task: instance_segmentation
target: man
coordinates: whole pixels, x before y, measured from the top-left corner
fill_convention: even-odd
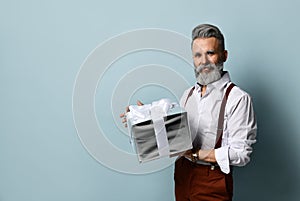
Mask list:
[[[181,98],[180,105],[186,109],[190,128],[193,139],[193,150],[188,151],[176,161],[174,177],[175,181],[175,196],[177,201],[228,201],[232,200],[233,194],[233,189],[232,166],[245,166],[250,160],[250,155],[252,151],[251,145],[255,142],[257,126],[250,96],[245,92],[231,83],[229,73],[223,70],[223,64],[227,59],[228,53],[225,49],[224,38],[220,30],[215,26],[208,24],[203,24],[194,28],[192,32],[192,52],[196,78],[197,82],[194,86],[186,90]],[[125,117],[125,114],[121,114],[120,117]],[[137,105],[143,105],[139,101]],[[123,119],[123,123],[126,123],[126,119]]]
[[[185,108],[187,112],[192,136],[194,138],[193,145],[193,150],[188,151],[180,158],[175,162],[175,195],[177,201],[219,201],[232,200],[233,194],[232,166],[244,166],[249,162],[252,149],[251,145],[256,142],[256,122],[251,100],[250,96],[245,92],[239,88],[231,84],[229,73],[223,70],[223,63],[227,60],[228,53],[225,49],[223,34],[217,27],[209,24],[203,24],[194,28],[192,32],[192,51],[197,83],[192,87],[184,92],[180,102],[181,106]],[[221,105],[226,92],[227,94],[227,103],[225,102],[223,111],[220,115]],[[222,135],[217,137],[218,134]]]

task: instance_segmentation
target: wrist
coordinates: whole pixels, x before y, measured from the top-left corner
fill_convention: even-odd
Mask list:
[[[203,161],[212,163],[216,162],[214,149],[210,150],[199,150],[198,155],[199,160],[203,160]]]
[[[191,158],[194,163],[196,161],[199,160],[199,149],[193,149],[191,153]]]

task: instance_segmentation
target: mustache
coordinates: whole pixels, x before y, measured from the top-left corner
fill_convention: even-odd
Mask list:
[[[200,73],[201,73],[202,70],[206,68],[207,69],[210,71],[218,69],[219,70],[223,69],[223,63],[216,64],[212,63],[208,63],[210,64],[201,64],[195,68],[195,72]]]

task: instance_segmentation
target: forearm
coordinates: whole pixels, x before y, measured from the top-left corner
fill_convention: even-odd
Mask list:
[[[210,150],[201,150],[201,149],[196,151],[191,149],[191,150],[186,151],[184,154],[185,157],[189,158],[193,161],[201,160],[202,161],[209,163],[216,163],[215,151],[214,149]]]
[[[214,149],[210,150],[201,150],[201,148],[198,152],[198,159],[203,161],[205,162],[214,163],[218,162],[216,160],[215,154],[215,150]]]

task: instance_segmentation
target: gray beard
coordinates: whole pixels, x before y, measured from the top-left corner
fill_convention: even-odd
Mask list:
[[[207,85],[220,79],[222,75],[223,67],[223,63],[219,63],[221,64],[212,64],[200,65],[194,69],[197,82],[202,85]],[[205,68],[209,68],[210,72],[203,72],[201,71]]]

